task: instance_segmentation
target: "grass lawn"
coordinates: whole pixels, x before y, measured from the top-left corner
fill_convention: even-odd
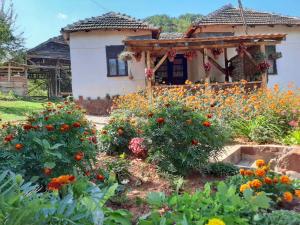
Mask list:
[[[43,102],[31,101],[16,100],[14,101],[4,101],[0,100],[0,117],[2,121],[0,123],[3,122],[11,121],[22,120],[26,118],[26,114],[41,110]]]

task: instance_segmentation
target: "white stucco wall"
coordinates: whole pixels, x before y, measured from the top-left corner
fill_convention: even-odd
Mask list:
[[[113,45],[123,45],[122,41],[128,36],[147,35],[151,33],[148,31],[133,32],[115,31],[94,31],[92,32],[83,32],[71,33],[70,38],[71,70],[72,68],[72,82],[73,94],[76,99],[81,95],[85,98],[89,97],[93,99],[105,97],[108,93],[110,96],[126,94],[137,91],[139,89],[145,87],[145,77],[144,73],[145,65],[144,55],[140,62],[133,61],[128,63],[128,73],[133,76],[133,80],[130,80],[129,77],[107,77],[106,46]]]
[[[282,52],[282,58],[277,60],[277,67],[278,75],[269,75],[269,79],[268,86],[273,88],[274,84],[278,84],[282,87],[285,88],[291,83],[295,84],[296,87],[300,87],[300,75],[298,71],[300,62],[299,54],[300,50],[300,27],[290,27],[278,25],[273,27],[265,26],[256,26],[248,29],[249,34],[257,34],[280,33],[287,33],[287,39],[280,44],[276,46],[276,52]],[[239,27],[225,26],[220,26],[212,29],[208,27],[203,29],[202,32],[232,32],[236,35],[244,35],[244,28],[240,26]],[[228,50],[228,57],[229,59],[235,55],[236,55],[236,50],[232,48]]]

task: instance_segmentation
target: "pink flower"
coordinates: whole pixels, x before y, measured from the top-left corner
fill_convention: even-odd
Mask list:
[[[147,150],[144,144],[144,139],[142,138],[134,138],[130,141],[129,145],[129,149],[135,156],[143,158],[147,156]]]
[[[289,125],[293,127],[298,127],[299,123],[298,125],[298,121],[293,120],[289,122]]]

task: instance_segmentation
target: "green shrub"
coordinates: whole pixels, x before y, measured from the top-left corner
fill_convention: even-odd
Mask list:
[[[206,166],[210,157],[217,157],[222,150],[226,140],[226,135],[216,120],[208,118],[199,113],[177,103],[172,103],[166,107],[164,106],[158,106],[153,115],[151,114],[149,119],[145,126],[145,140],[148,140],[148,152],[151,161],[156,163],[163,170],[171,173],[184,174],[192,171],[190,170],[200,170]]]
[[[273,211],[270,213],[268,213],[260,214],[255,217],[255,222],[252,224],[257,225],[299,225],[300,223],[300,215],[298,212],[283,210],[276,210],[278,211]]]
[[[235,175],[239,173],[239,169],[235,165],[228,163],[219,162],[215,163],[212,163],[208,164],[208,165],[204,170],[205,173],[212,176],[218,177],[231,176]]]
[[[264,193],[256,195],[249,189],[245,197],[241,197],[236,191],[236,186],[228,186],[221,182],[218,185],[216,192],[212,191],[210,185],[206,184],[204,189],[202,192],[198,191],[193,194],[186,193],[182,195],[175,194],[167,198],[164,193],[149,193],[147,201],[152,210],[149,214],[142,216],[139,220],[139,225],[156,225],[163,224],[167,225],[178,224],[193,224],[206,225],[210,219],[216,218],[222,221],[226,224],[233,225],[247,225],[252,222],[254,215],[259,212],[260,209],[267,209],[269,206],[269,200]]]
[[[108,125],[104,126],[100,136],[101,144],[100,149],[101,147],[101,150],[109,154],[116,154],[129,153],[128,147],[129,143],[132,138],[137,137],[137,133],[132,121],[131,122],[131,118],[121,114],[117,114],[119,115],[112,115],[111,120],[110,120]]]
[[[19,99],[18,98],[15,93],[11,90],[12,91],[10,91],[7,93],[2,93],[0,90],[0,100],[10,101],[15,100]]]
[[[295,130],[293,131],[284,138],[283,141],[285,144],[292,145],[300,145],[300,130]]]
[[[79,224],[89,225],[102,224],[107,224],[130,225],[131,215],[125,210],[115,210],[110,209],[105,206],[106,201],[113,196],[118,184],[113,184],[105,188],[101,189],[84,178],[79,177],[73,184],[69,185],[63,194],[44,192],[38,194],[38,186],[29,183],[25,183],[20,175],[14,175],[13,173],[5,172],[0,175],[0,224],[13,225],[30,225],[34,224],[45,225],[56,225]]]
[[[68,174],[72,173],[74,168],[84,173],[92,168],[96,158],[97,152],[97,145],[96,130],[85,120],[83,112],[73,103],[66,102],[61,105],[56,105],[52,103],[47,104],[44,111],[33,115],[24,124],[10,125],[4,125],[5,128],[0,131],[0,171],[9,170],[23,175],[26,180],[30,180],[33,177],[38,178],[41,183],[46,184],[50,177],[55,177],[64,174]]]
[[[104,160],[105,168],[106,166],[107,171],[112,172],[115,174],[117,179],[119,183],[122,183],[130,178],[130,171],[129,173],[130,162],[126,159],[125,158],[124,154],[117,158],[111,158]]]

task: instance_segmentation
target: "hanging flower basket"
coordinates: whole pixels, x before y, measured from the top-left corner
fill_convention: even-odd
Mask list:
[[[260,73],[264,73],[267,72],[270,67],[270,65],[266,60],[264,61],[260,63],[259,63],[257,67]]]
[[[151,80],[154,74],[154,73],[153,69],[149,68],[151,69],[147,68],[145,70],[145,75],[147,79]]]
[[[217,58],[223,53],[223,49],[221,48],[213,48],[212,50],[211,48],[211,53],[212,53],[215,59],[219,59]]]
[[[204,68],[206,73],[209,73],[211,71],[212,67],[210,63],[208,62],[206,63],[204,63]]]
[[[129,51],[124,51],[120,53],[118,57],[120,61],[121,60],[126,61],[131,61],[134,57],[134,53]]]
[[[245,52],[247,49],[247,47],[242,43],[240,43],[238,47],[236,49],[237,54],[241,57],[243,57],[245,53]]]
[[[135,52],[134,55],[135,60],[138,62],[140,62],[142,57],[142,53],[140,52]]]
[[[168,56],[168,60],[171,62],[173,62],[176,56],[176,50],[172,49],[170,50],[169,50],[167,54]]]
[[[186,59],[190,61],[197,57],[197,55],[196,51],[189,51],[185,53],[184,56]]]

